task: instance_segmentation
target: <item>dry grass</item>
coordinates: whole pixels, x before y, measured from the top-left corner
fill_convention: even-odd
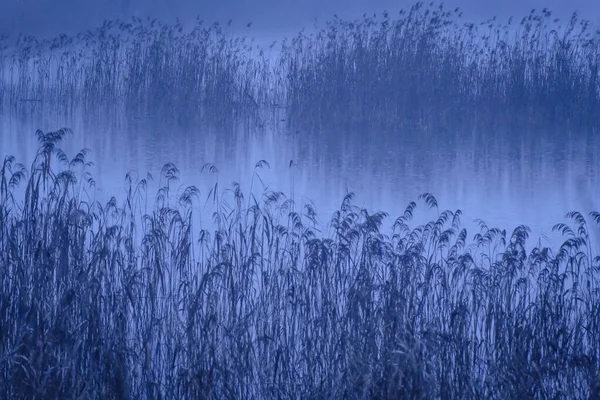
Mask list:
[[[586,222],[580,213],[569,213],[566,223],[555,226],[566,238],[560,246],[526,251],[527,227],[517,227],[512,234],[480,224],[480,231],[470,237],[460,224],[461,211],[441,211],[433,195],[425,194],[418,201],[437,217],[423,226],[408,227],[417,203],[411,203],[389,230],[383,228],[386,213],[370,213],[353,205],[349,193],[331,219],[329,232],[320,234],[312,207],[300,207],[283,193],[270,191],[245,199],[238,186],[201,195],[194,187],[178,188],[178,169],[170,163],[161,170],[160,188],[153,203],[146,193],[146,182],[127,175],[128,194],[122,202],[113,198],[106,205],[92,202],[94,188],[85,150],[71,160],[57,147],[68,131],[38,134],[40,149],[29,170],[7,156],[0,171],[0,398],[349,398],[496,399],[599,398],[600,324],[599,259],[590,247]],[[196,209],[206,195],[214,206],[214,230],[201,226]],[[591,218],[600,223],[600,214],[592,213]],[[269,165],[261,161],[255,173]]]

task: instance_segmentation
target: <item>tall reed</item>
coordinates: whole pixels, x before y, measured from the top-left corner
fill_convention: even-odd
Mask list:
[[[58,147],[69,131],[37,132],[40,148],[29,170],[8,155],[0,168],[0,397],[5,398],[436,398],[448,399],[483,398],[597,398],[600,394],[600,259],[590,243],[586,218],[575,211],[554,228],[564,235],[564,242],[554,248],[526,246],[530,230],[522,225],[510,233],[480,223],[478,232],[469,236],[461,224],[461,211],[441,210],[432,194],[424,194],[393,222],[391,229],[383,228],[387,213],[371,213],[352,204],[352,194],[348,194],[330,220],[328,231],[321,233],[313,206],[294,204],[293,196],[271,190],[245,198],[238,184],[224,191],[216,184],[211,193],[200,193],[196,187],[179,187],[177,167],[170,163],[163,167],[154,201],[147,194],[148,181],[128,173],[126,198],[101,203],[94,201],[94,181],[89,172],[88,149],[70,159]],[[411,227],[411,216],[423,205],[435,217],[427,224]],[[214,208],[212,228],[199,220],[198,207],[208,201]],[[263,161],[257,163],[255,174],[269,165]],[[207,164],[206,171],[217,173],[216,167]],[[599,224],[600,213],[589,214]]]
[[[562,128],[576,128],[597,129],[600,116],[600,31],[574,13],[565,26],[546,9],[538,13],[534,10],[517,25],[511,19],[504,25],[494,18],[479,25],[461,22],[459,8],[449,12],[441,5],[417,3],[406,13],[403,9],[395,18],[387,13],[350,22],[335,18],[315,34],[299,35],[282,51],[289,77],[287,103],[298,124],[312,123],[353,127],[375,126],[389,128],[429,129],[434,132],[463,125],[488,128],[499,125],[517,129],[548,127],[557,124]]]
[[[505,25],[494,19],[478,25],[462,21],[460,10],[448,11],[441,5],[417,3],[407,11],[347,21],[335,18],[307,33],[303,31],[290,41],[283,40],[278,51],[257,46],[248,38],[236,37],[218,23],[207,27],[200,21],[190,28],[178,23],[170,25],[154,20],[107,21],[101,27],[73,36],[61,35],[48,41],[22,35],[16,39],[0,38],[0,100],[4,106],[21,107],[25,104],[69,111],[82,106],[89,112],[104,108],[125,110],[131,115],[224,121],[263,118],[274,110],[285,109],[287,122],[318,128],[362,129],[366,128],[427,130],[434,133],[458,127],[540,129],[596,131],[600,124],[600,32],[575,14],[564,25],[547,10],[533,11],[517,24],[511,20]]]
[[[14,44],[4,46],[0,85],[3,103],[11,106],[33,103],[63,112],[78,108],[96,111],[103,108],[125,111],[134,116],[168,116],[182,119],[185,115],[214,120],[229,120],[254,115],[266,91],[265,60],[254,51],[248,39],[227,37],[218,23],[207,27],[199,19],[191,30],[185,30],[181,24],[166,25],[154,20],[143,21],[134,17],[130,21],[106,21],[101,27],[73,36],[62,35],[50,40],[41,40],[28,36],[19,36]]]

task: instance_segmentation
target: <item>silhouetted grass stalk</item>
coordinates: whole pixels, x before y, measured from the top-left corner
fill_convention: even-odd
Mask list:
[[[153,202],[148,199],[146,180],[127,174],[127,197],[102,204],[92,201],[94,186],[85,149],[70,160],[57,146],[69,130],[37,134],[41,146],[29,171],[12,157],[5,157],[0,173],[0,398],[429,398],[597,398],[600,393],[600,325],[599,258],[590,247],[586,220],[577,212],[568,213],[568,222],[554,226],[566,239],[556,248],[536,247],[527,252],[528,228],[519,225],[511,235],[482,223],[471,241],[460,221],[461,211],[441,211],[433,195],[423,194],[419,200],[437,215],[434,220],[413,228],[408,225],[418,204],[412,201],[388,232],[382,228],[386,213],[372,213],[353,205],[350,193],[332,217],[328,234],[316,231],[316,214],[311,206],[295,207],[285,193],[268,191],[245,200],[238,184],[224,191],[218,187],[203,195],[194,187],[178,188],[178,169],[169,163],[161,170],[160,187]],[[214,206],[215,229],[209,229],[199,221],[197,207],[206,195]],[[215,166],[207,165],[205,169],[219,176]],[[600,213],[589,214],[599,224]],[[256,169],[269,167],[264,161]]]

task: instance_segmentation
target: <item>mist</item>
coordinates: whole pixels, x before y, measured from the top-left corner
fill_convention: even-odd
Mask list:
[[[5,0],[0,7],[0,55],[0,398],[5,399],[443,399],[600,399],[600,7],[596,1],[531,0],[500,2],[467,0],[438,4],[389,1],[143,1]]]

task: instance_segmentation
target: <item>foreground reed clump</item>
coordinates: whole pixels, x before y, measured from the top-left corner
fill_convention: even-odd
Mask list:
[[[0,100],[5,107],[54,107],[63,111],[81,107],[95,111],[104,107],[125,109],[133,115],[158,115],[181,119],[195,118],[222,121],[241,119],[263,119],[271,112],[285,110],[286,120],[295,125],[309,125],[313,128],[357,128],[408,129],[437,131],[455,127],[541,129],[597,131],[600,124],[600,30],[575,15],[564,25],[547,10],[533,11],[518,23],[502,24],[494,18],[483,24],[462,23],[460,10],[447,11],[441,5],[417,3],[407,11],[353,21],[336,18],[308,33],[301,32],[291,40],[282,40],[280,48],[255,46],[248,38],[234,37],[218,24],[206,26],[200,21],[190,29],[180,24],[169,25],[153,20],[108,21],[97,29],[73,36],[61,35],[48,41],[22,35],[15,42],[0,37]]]
[[[259,198],[245,199],[238,185],[224,192],[212,191],[214,230],[202,226],[196,210],[201,197],[195,186],[177,190],[178,171],[173,164],[164,165],[155,202],[148,202],[146,181],[127,176],[127,198],[102,204],[93,201],[93,182],[84,150],[71,160],[57,147],[68,130],[38,134],[40,148],[29,172],[12,157],[5,157],[0,173],[0,398],[337,398],[498,399],[597,398],[600,394],[600,258],[591,249],[586,222],[581,213],[569,212],[570,221],[555,226],[566,238],[556,249],[535,247],[527,252],[528,229],[522,225],[509,234],[482,224],[471,242],[460,221],[461,211],[440,211],[433,195],[420,196],[438,217],[428,223],[411,229],[408,224],[418,204],[411,202],[388,235],[381,230],[386,213],[371,213],[352,205],[352,195],[347,195],[331,220],[329,234],[320,233],[313,207],[300,209],[282,193],[267,191]],[[591,213],[597,224],[600,214]]]

